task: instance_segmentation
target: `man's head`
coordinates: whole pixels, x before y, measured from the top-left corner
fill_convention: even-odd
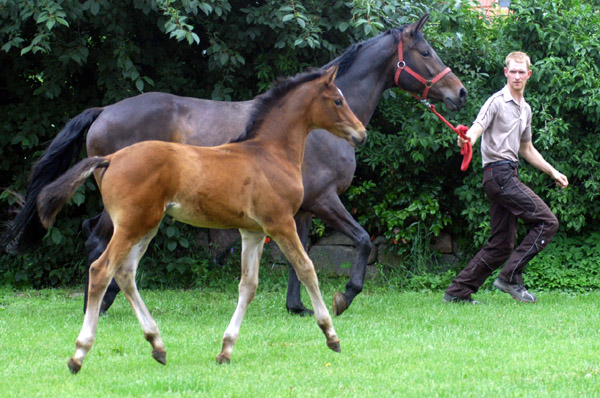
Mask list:
[[[504,72],[507,79],[507,82],[511,89],[522,94],[523,94],[527,82],[532,73],[530,67],[531,63],[529,57],[525,52],[515,51],[508,54],[505,60],[505,65]]]

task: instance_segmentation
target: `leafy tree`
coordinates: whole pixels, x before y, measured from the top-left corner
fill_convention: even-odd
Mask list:
[[[325,0],[258,1],[218,0],[136,0],[118,3],[105,0],[0,0],[0,153],[1,221],[10,220],[19,206],[19,195],[25,192],[28,169],[68,120],[89,106],[105,105],[145,91],[164,91],[182,95],[225,100],[244,100],[259,94],[276,76],[293,74],[311,66],[324,65],[351,44],[373,36],[386,29],[414,21],[428,11],[432,16],[425,30],[426,38],[470,90],[466,108],[452,115],[441,104],[438,109],[455,124],[470,124],[486,98],[505,84],[501,63],[508,52],[517,49],[530,53],[534,70],[526,95],[534,110],[534,143],[541,153],[569,177],[572,185],[566,190],[555,189],[550,178],[524,165],[520,176],[551,205],[561,221],[561,233],[582,236],[596,229],[600,216],[600,177],[599,173],[600,143],[596,136],[600,107],[599,1],[559,0],[548,2],[513,0],[509,15],[486,19],[469,1]],[[473,250],[485,241],[489,228],[487,199],[480,186],[481,174],[478,147],[468,173],[459,172],[460,157],[453,133],[430,112],[406,94],[396,89],[388,91],[371,121],[368,144],[357,152],[359,166],[354,183],[343,200],[372,235],[384,234],[400,253],[411,254],[417,242],[426,251],[430,238],[444,229],[463,242],[464,251]],[[50,232],[39,249],[21,256],[3,255],[0,264],[0,280],[38,286],[81,282],[84,255],[80,223],[102,207],[90,181],[62,217],[60,228]],[[152,285],[198,277],[189,260],[195,254],[195,231],[166,223],[151,248],[165,258],[146,279]]]

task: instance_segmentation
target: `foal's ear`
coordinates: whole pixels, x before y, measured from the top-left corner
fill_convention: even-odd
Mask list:
[[[327,84],[329,84],[333,83],[336,77],[338,69],[339,69],[339,65],[334,65],[327,69],[324,74],[322,78]]]

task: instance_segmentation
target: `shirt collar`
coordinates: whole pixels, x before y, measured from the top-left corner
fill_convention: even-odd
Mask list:
[[[502,90],[502,92],[503,98],[505,102],[508,102],[512,100],[514,102],[518,104],[518,102],[513,98],[509,88],[506,84]]]

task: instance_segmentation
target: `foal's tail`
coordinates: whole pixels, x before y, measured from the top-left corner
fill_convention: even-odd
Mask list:
[[[104,108],[90,108],[70,120],[54,139],[44,154],[33,167],[29,177],[28,188],[24,205],[5,233],[0,239],[0,251],[16,243],[16,249],[26,249],[38,243],[45,234],[45,230],[37,218],[36,200],[40,191],[48,184],[64,173],[74,160],[78,158],[84,141],[84,133],[102,112]]]
[[[40,220],[43,226],[47,229],[52,225],[56,216],[59,211],[75,192],[80,185],[98,168],[103,167],[108,167],[109,163],[107,159],[102,157],[90,157],[81,161],[57,179],[43,188],[37,197],[37,208]]]

